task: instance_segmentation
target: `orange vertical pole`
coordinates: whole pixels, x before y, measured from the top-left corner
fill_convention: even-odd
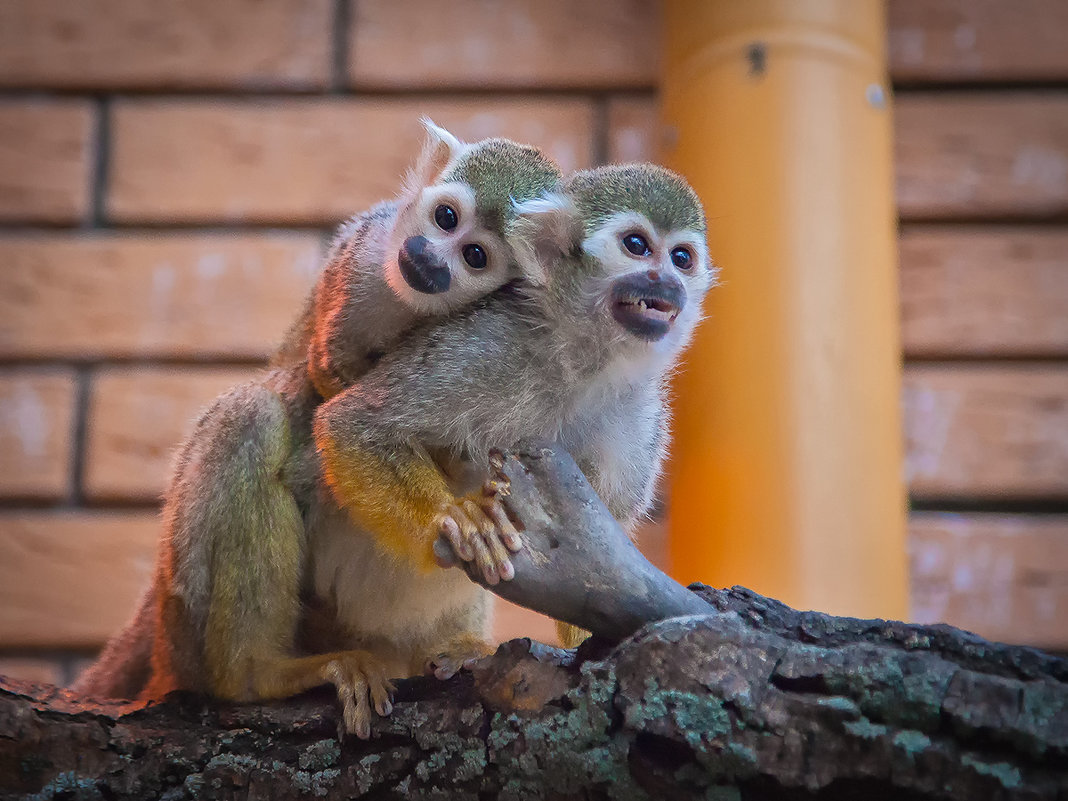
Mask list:
[[[722,268],[722,284],[709,295],[707,313],[678,381],[668,512],[673,570],[677,579],[721,585],[742,584],[798,607],[862,616],[904,617],[907,613],[905,502],[901,468],[900,369],[890,107],[885,68],[885,11],[880,0],[666,0],[662,100],[665,125],[665,163],[686,175],[703,198],[709,218],[711,252]]]

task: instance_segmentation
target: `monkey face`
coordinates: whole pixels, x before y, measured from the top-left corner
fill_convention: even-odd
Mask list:
[[[512,197],[530,196],[554,186],[560,176],[558,168],[535,149],[502,139],[490,139],[468,145],[430,121],[423,120],[427,135],[422,154],[407,178],[391,242],[384,256],[385,278],[399,299],[421,314],[441,314],[470,303],[519,276],[518,264],[502,230],[512,210]]]
[[[400,242],[394,263],[387,263],[387,278],[397,295],[413,306],[424,311],[441,312],[464,305],[498,288],[512,278],[514,265],[511,250],[500,235],[478,215],[473,189],[462,182],[450,182],[424,187],[402,211],[398,218],[394,239]]]
[[[527,272],[526,262],[541,262],[546,273],[542,303],[564,341],[584,341],[592,361],[615,364],[626,370],[655,364],[657,370],[671,363],[687,343],[701,315],[701,302],[716,277],[708,255],[704,214],[696,194],[681,177],[653,164],[613,165],[573,174],[559,191],[519,204],[515,221],[509,228],[509,241]]]
[[[699,305],[711,282],[706,243],[701,232],[682,228],[665,231],[639,212],[627,211],[609,215],[583,240],[582,249],[589,258],[589,281],[594,285],[608,283],[601,291],[600,307],[606,309],[612,322],[627,334],[644,342],[677,345],[685,341],[699,316]]]

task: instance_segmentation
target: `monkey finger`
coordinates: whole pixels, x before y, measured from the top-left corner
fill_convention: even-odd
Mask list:
[[[514,576],[514,568],[510,560],[510,553],[502,541],[502,533],[497,525],[487,514],[482,512],[485,525],[481,528],[482,538],[490,553],[490,557],[496,565],[498,574],[502,580],[511,580]]]
[[[473,543],[475,554],[475,561],[487,583],[491,585],[499,584],[500,578],[495,561],[494,561],[486,544],[480,537],[473,538]]]
[[[366,740],[370,738],[371,728],[371,714],[368,681],[361,675],[355,675],[353,679],[353,694],[355,702],[354,723],[353,733],[360,739]]]
[[[496,527],[493,521],[488,517],[480,506],[471,500],[464,500],[462,504],[463,511],[464,511],[477,528],[479,534],[485,539],[494,533]]]
[[[370,690],[375,709],[379,715],[384,717],[391,714],[392,710],[391,684],[385,681],[375,681],[371,683]]]
[[[459,503],[451,505],[447,507],[447,513],[456,523],[460,531],[461,538],[468,548],[473,548],[473,543],[480,537],[478,521],[471,519],[465,506],[466,501],[459,501]]]
[[[514,569],[510,561],[507,549],[502,545],[497,524],[486,513],[480,505],[470,500],[464,500],[463,505],[463,510],[478,527],[481,538],[489,552],[489,556],[494,565],[494,571],[501,580],[511,580],[514,576]]]
[[[461,561],[471,561],[474,557],[474,553],[469,543],[468,539],[464,537],[460,527],[455,518],[451,515],[446,515],[443,519],[441,525],[441,532],[445,535],[455,554]]]
[[[484,511],[493,521],[500,532],[500,539],[511,552],[519,552],[522,548],[522,540],[520,534],[510,520],[501,504],[497,503],[490,503],[483,506]]]
[[[359,720],[356,700],[352,683],[346,680],[341,673],[340,665],[334,671],[335,677],[332,681],[335,685],[339,702],[342,708],[342,718],[345,731],[351,734],[355,734],[363,739],[368,739],[359,733]]]
[[[500,538],[495,534],[486,537],[486,545],[490,551],[491,557],[495,563],[498,574],[502,580],[508,581],[514,578],[515,574],[514,568],[509,557],[509,552],[502,543]]]
[[[457,673],[459,668],[452,660],[448,659],[445,655],[441,655],[434,663],[433,675],[440,680],[446,680],[452,677]]]

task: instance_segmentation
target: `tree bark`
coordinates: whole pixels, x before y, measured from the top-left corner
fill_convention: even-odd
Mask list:
[[[401,680],[392,717],[375,720],[371,740],[338,739],[338,714],[332,690],[323,689],[278,703],[233,705],[180,693],[147,708],[81,698],[59,688],[0,679],[0,798],[78,799],[286,799],[322,797],[504,799],[1068,799],[1068,662],[1033,649],[996,644],[950,627],[858,620],[796,610],[742,588],[683,590],[639,558],[565,455],[537,446],[501,458],[500,469],[510,486],[509,511],[524,523],[527,551],[516,559],[516,579],[493,589],[590,629],[626,639],[593,638],[573,653],[517,639],[447,683],[425,678]]]

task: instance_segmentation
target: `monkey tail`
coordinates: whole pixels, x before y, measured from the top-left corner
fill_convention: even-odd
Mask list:
[[[127,699],[137,699],[150,679],[155,625],[156,592],[154,583],[143,593],[133,619],[117,634],[110,639],[95,662],[86,669],[70,687],[73,692],[100,698]]]

